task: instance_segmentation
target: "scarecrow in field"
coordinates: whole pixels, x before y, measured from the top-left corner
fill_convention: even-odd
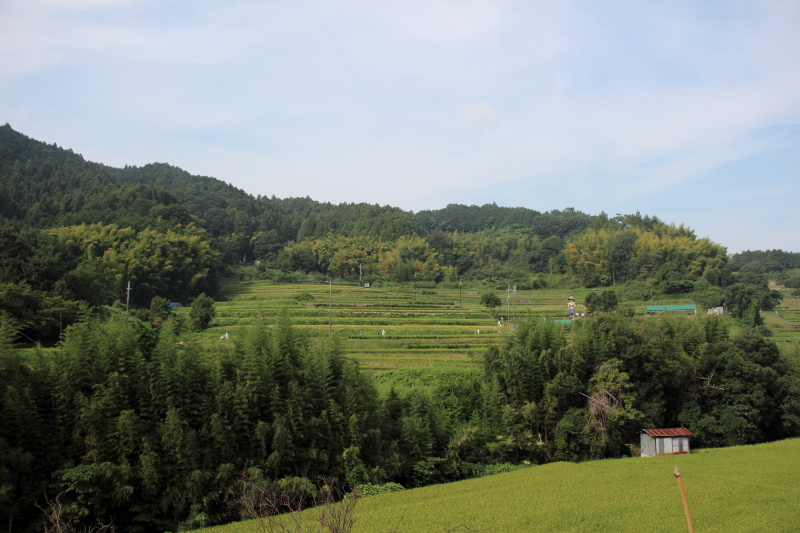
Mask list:
[[[568,310],[570,319],[574,319],[575,317],[576,306],[575,299],[572,295],[568,299]]]

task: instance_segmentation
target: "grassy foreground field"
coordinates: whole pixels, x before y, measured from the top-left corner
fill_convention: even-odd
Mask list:
[[[800,438],[766,444],[698,451],[690,455],[596,461],[578,464],[556,463],[488,477],[364,498],[357,505],[354,533],[397,531],[403,533],[462,531],[491,532],[687,532],[681,498],[672,471],[677,465],[682,473],[697,533],[798,532],[800,526]],[[259,532],[257,522],[249,521],[206,530],[220,533]]]

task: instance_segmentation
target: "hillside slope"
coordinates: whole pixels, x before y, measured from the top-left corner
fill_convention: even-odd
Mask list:
[[[7,124],[0,126],[0,223],[10,223],[17,227],[47,228],[85,223],[116,223],[123,227],[130,226],[140,229],[157,225],[156,217],[150,212],[155,208],[177,203],[176,198],[161,187],[141,184],[123,185],[116,181],[101,165],[87,161],[71,150],[37,141],[15,131]]]
[[[800,486],[796,467],[800,462],[800,438],[765,444],[696,451],[690,455],[596,461],[577,464],[556,463],[488,477],[364,498],[357,504],[355,533],[399,531],[406,533],[457,531],[506,532],[640,532],[687,531],[686,522],[676,481],[672,474],[674,466],[679,466],[685,484],[696,531],[736,533],[753,532],[794,532],[800,530]],[[258,531],[256,522],[244,522],[214,529],[220,533]]]

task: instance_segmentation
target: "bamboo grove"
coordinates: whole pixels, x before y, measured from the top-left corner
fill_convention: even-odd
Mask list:
[[[0,512],[5,530],[36,531],[44,517],[38,506],[57,497],[76,525],[111,521],[119,531],[177,530],[240,519],[236,501],[243,473],[282,487],[303,487],[321,475],[351,489],[361,484],[395,482],[411,487],[478,476],[511,465],[633,455],[641,428],[683,425],[695,433],[695,447],[756,443],[800,434],[800,376],[758,328],[730,336],[719,318],[636,318],[609,314],[584,321],[568,333],[545,321],[527,319],[505,345],[492,347],[473,371],[437,371],[432,368],[424,379],[428,387],[394,388],[394,383],[420,383],[420,375],[399,370],[374,379],[343,355],[335,337],[325,342],[302,337],[286,317],[251,327],[240,341],[225,345],[177,342],[172,321],[155,325],[118,315],[104,321],[89,319],[70,326],[57,352],[23,361],[9,345],[15,333],[3,323],[0,362]],[[389,391],[378,395],[377,378]]]

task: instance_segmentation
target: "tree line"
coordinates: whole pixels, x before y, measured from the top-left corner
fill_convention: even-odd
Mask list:
[[[169,301],[188,302],[202,292],[215,293],[223,269],[218,254],[203,231],[190,224],[184,228],[179,225],[161,232],[147,228],[137,231],[131,227],[121,228],[115,225],[88,224],[44,230],[29,228],[18,231],[11,227],[0,227],[0,310],[17,324],[20,338],[33,342],[53,342],[58,340],[66,327],[95,309],[112,304],[146,308],[156,296]],[[135,289],[128,294],[127,287],[130,282]]]
[[[731,270],[735,272],[752,272],[761,274],[782,272],[800,268],[800,253],[783,251],[778,249],[776,250],[754,251],[746,251],[739,254],[733,254],[731,257]]]
[[[543,213],[525,208],[451,205],[439,210],[420,211],[417,215],[394,207],[363,204],[330,204],[303,198],[254,197],[218,179],[193,175],[164,163],[118,169],[85,161],[79,154],[27,138],[7,125],[0,127],[0,221],[17,229],[66,227],[99,224],[163,233],[192,225],[205,231],[222,264],[257,261],[281,272],[308,271],[346,279],[352,278],[358,264],[366,265],[371,275],[398,281],[422,277],[427,281],[482,279],[535,287],[545,283],[545,274],[564,275],[586,287],[609,286],[623,281],[656,279],[662,294],[691,292],[699,278],[724,289],[732,280],[725,247],[697,237],[688,228],[665,224],[657,218],[643,215],[592,216],[570,208]]]

